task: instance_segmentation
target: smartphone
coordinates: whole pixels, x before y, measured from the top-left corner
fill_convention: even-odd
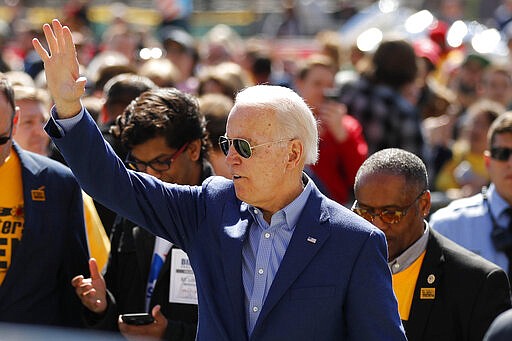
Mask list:
[[[155,321],[154,320],[153,316],[148,313],[130,313],[128,314],[123,314],[122,313],[121,318],[123,322],[132,325],[146,325],[151,323]]]

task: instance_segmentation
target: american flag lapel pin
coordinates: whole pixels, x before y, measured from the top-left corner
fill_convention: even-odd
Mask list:
[[[315,244],[317,241],[317,239],[312,237],[308,237],[307,240],[309,242]]]

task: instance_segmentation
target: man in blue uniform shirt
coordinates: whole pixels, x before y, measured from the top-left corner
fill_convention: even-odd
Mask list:
[[[484,154],[485,162],[491,181],[489,188],[474,196],[453,201],[448,206],[437,211],[431,216],[430,223],[433,228],[450,239],[496,264],[508,272],[510,280],[510,260],[507,255],[512,253],[512,219],[510,211],[512,204],[512,160],[511,156],[512,150],[512,111],[501,114],[492,124],[488,133],[488,149]]]

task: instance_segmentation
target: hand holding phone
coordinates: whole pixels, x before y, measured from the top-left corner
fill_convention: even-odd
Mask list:
[[[152,315],[148,313],[130,313],[128,314],[122,314],[121,317],[122,321],[127,324],[134,325],[146,325],[154,322],[154,319]]]

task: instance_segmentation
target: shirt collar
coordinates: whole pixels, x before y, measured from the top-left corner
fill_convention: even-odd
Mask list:
[[[487,190],[486,194],[488,199],[489,207],[493,216],[497,218],[501,216],[500,215],[504,214],[505,210],[509,208],[510,206],[505,200],[498,192],[495,186],[492,182],[491,184]]]
[[[428,242],[429,232],[429,225],[425,220],[425,229],[423,235],[414,243],[395,259],[387,263],[393,275],[404,270],[408,268],[425,250]]]

